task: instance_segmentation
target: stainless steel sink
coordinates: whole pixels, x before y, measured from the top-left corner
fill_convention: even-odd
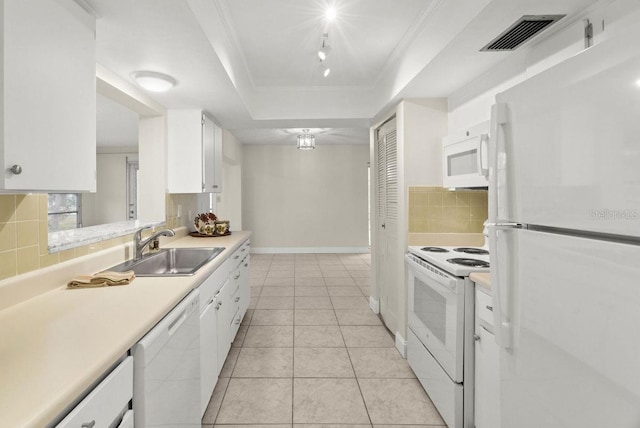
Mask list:
[[[129,270],[133,270],[136,276],[187,276],[195,274],[200,268],[220,254],[226,248],[222,247],[212,247],[210,248],[174,248],[162,249],[158,253],[146,255],[140,261],[128,261],[115,266],[107,270],[122,272]]]

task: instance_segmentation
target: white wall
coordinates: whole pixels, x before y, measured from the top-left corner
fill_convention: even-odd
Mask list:
[[[411,99],[403,100],[403,113],[401,122],[403,127],[404,137],[405,186],[442,185],[442,166],[441,162],[442,152],[442,138],[447,135],[447,100],[443,98],[432,98],[428,99]]]
[[[622,28],[628,25],[636,25],[640,17],[640,3],[636,0],[614,0],[610,2],[602,2],[585,11],[571,22],[564,24],[560,21],[557,25],[565,25],[549,37],[514,52],[509,58],[449,97],[449,113],[448,125],[450,133],[460,132],[464,129],[490,119],[490,111],[495,99],[495,95],[547,69],[584,50],[584,19],[588,19],[593,24],[594,44],[614,35]]]
[[[253,231],[252,246],[257,252],[261,250],[283,252],[362,251],[368,248],[368,171],[369,145],[319,145],[312,151],[297,150],[293,141],[291,145],[243,145],[242,150],[243,161],[242,172],[242,220],[244,229]]]

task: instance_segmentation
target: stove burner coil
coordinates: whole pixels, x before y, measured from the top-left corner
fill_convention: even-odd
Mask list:
[[[440,247],[425,247],[421,248],[421,250],[426,252],[443,253],[449,252],[448,250]]]
[[[451,259],[447,259],[447,263],[448,262],[459,265],[471,267],[487,268],[491,267],[489,263],[481,260],[469,258],[453,258]]]
[[[462,247],[458,248],[454,248],[454,251],[468,254],[485,255],[489,254],[490,253],[486,250],[481,248],[465,247]]]

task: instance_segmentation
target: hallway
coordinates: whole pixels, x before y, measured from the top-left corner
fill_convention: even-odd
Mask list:
[[[221,373],[209,406],[202,420],[202,427],[269,425],[274,428],[319,426],[344,427],[446,427],[406,362],[394,347],[394,338],[369,308],[370,254],[259,254],[251,256],[251,304]]]

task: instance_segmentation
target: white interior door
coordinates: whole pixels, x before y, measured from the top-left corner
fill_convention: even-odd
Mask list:
[[[401,267],[395,254],[395,250],[398,246],[398,220],[399,212],[397,142],[396,120],[394,118],[380,127],[376,132],[375,150],[377,171],[376,178],[377,199],[376,203],[377,209],[377,223],[375,227],[377,232],[376,271],[377,285],[379,292],[380,313],[386,326],[393,332],[397,331],[398,322],[399,286],[397,280]]]

